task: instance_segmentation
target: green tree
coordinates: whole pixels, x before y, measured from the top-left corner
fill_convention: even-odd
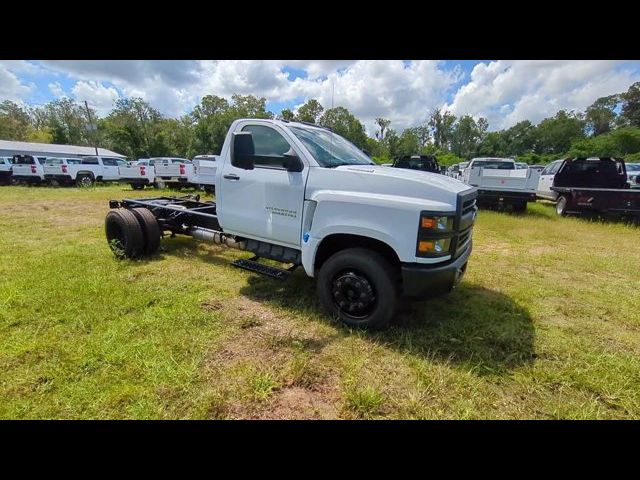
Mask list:
[[[474,156],[479,147],[487,127],[486,119],[480,125],[469,115],[465,115],[458,120],[452,133],[451,146],[451,151],[460,157],[466,158],[470,158]]]
[[[331,130],[347,139],[360,148],[365,148],[367,141],[367,136],[363,125],[353,114],[343,107],[338,107],[326,110],[318,122],[322,125],[331,128]]]
[[[385,131],[389,126],[392,122],[390,120],[383,118],[380,117],[376,118],[375,123],[379,128],[379,132],[376,132],[376,136],[379,140],[383,140],[384,138]]]
[[[428,123],[434,142],[435,148],[449,148],[451,143],[456,117],[447,111],[443,111],[440,109],[435,109],[431,114]]]
[[[29,115],[25,110],[15,103],[6,99],[0,105],[0,139],[22,141],[26,140],[28,130],[31,124],[31,120]]]
[[[538,132],[537,127],[527,120],[524,120],[501,132],[505,142],[505,155],[520,155],[526,152],[531,151],[535,148],[538,141]]]
[[[410,155],[416,155],[420,153],[421,149],[420,141],[416,132],[414,128],[410,128],[404,130],[400,136],[397,149],[397,155],[401,156]]]
[[[504,157],[509,155],[509,149],[503,132],[489,132],[483,140],[478,149],[478,156],[499,157]]]
[[[284,120],[293,121],[295,117],[295,115],[292,110],[288,109],[284,109],[281,111],[281,115],[280,115]]]
[[[153,155],[162,155],[163,144],[161,139],[155,138],[161,130],[162,114],[141,98],[121,98],[116,101],[114,109],[102,123],[102,128],[99,127],[99,131],[103,132],[108,143],[113,149],[131,158],[136,158]]]
[[[324,111],[323,107],[316,99],[311,99],[297,109],[296,121],[302,121],[317,124]]]
[[[613,127],[615,123],[617,115],[615,110],[620,102],[620,95],[612,95],[610,96],[598,98],[595,102],[586,109],[585,116],[586,127],[591,133],[594,136],[600,135],[609,132]]]
[[[58,99],[47,104],[43,108],[45,112],[37,114],[41,116],[39,122],[44,121],[46,127],[50,129],[52,136],[52,144],[90,145],[92,143],[91,139],[92,132],[88,130],[89,120],[84,106],[66,97]],[[96,118],[96,112],[89,109],[93,120]]]
[[[572,143],[578,140],[585,138],[585,122],[574,113],[561,110],[553,117],[544,119],[537,127],[538,142],[536,146],[536,153],[562,154],[568,151]]]
[[[621,94],[622,104],[621,117],[626,124],[637,127],[640,127],[640,82],[635,82],[625,93]]]

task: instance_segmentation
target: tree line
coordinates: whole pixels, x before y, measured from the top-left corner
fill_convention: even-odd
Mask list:
[[[233,95],[230,100],[214,95],[205,95],[192,111],[178,119],[166,117],[142,98],[119,98],[107,116],[98,119],[95,111],[68,98],[62,98],[37,107],[22,107],[6,99],[0,105],[0,139],[47,143],[98,146],[116,151],[132,159],[153,156],[176,156],[190,158],[199,154],[219,154],[230,124],[237,118],[278,118],[327,126],[370,154],[379,163],[388,162],[399,156],[419,153],[436,155],[443,166],[481,156],[509,156],[531,164],[544,163],[568,155],[622,156],[629,161],[640,161],[640,82],[636,82],[625,92],[598,99],[583,112],[562,110],[536,124],[526,119],[504,130],[490,131],[487,118],[474,119],[470,114],[457,117],[444,109],[435,109],[425,114],[425,121],[417,126],[398,131],[393,128],[391,120],[381,117],[375,119],[376,131],[373,137],[368,136],[361,121],[344,106],[326,109],[315,99],[310,99],[295,111],[284,109],[278,116],[266,109],[266,99],[248,95]],[[89,128],[89,117],[94,123],[95,128]]]

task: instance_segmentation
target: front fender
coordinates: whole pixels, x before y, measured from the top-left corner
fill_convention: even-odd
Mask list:
[[[434,259],[416,258],[415,253],[418,228],[421,210],[442,211],[450,211],[452,207],[438,202],[431,202],[420,199],[392,195],[368,194],[357,192],[344,192],[327,191],[315,193],[311,199],[317,204],[311,222],[304,222],[311,227],[304,233],[301,247],[303,268],[309,276],[313,276],[315,259],[318,247],[323,239],[333,234],[349,234],[362,236],[378,240],[390,246],[402,262],[432,263]]]

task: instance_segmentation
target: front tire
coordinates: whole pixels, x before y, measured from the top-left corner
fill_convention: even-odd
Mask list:
[[[349,248],[336,253],[326,260],[319,271],[317,288],[320,301],[326,310],[350,327],[365,329],[379,329],[389,324],[395,315],[398,297],[398,276],[391,264],[377,252],[363,248]]]
[[[556,211],[557,215],[562,216],[566,216],[567,214],[568,198],[564,195],[558,197],[556,204]]]

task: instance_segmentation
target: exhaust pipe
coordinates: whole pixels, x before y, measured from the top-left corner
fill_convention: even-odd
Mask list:
[[[198,227],[193,227],[188,230],[188,234],[196,239],[204,242],[224,245],[231,248],[235,248],[241,250],[245,250],[246,246],[246,242],[242,241],[238,242],[223,233]]]

